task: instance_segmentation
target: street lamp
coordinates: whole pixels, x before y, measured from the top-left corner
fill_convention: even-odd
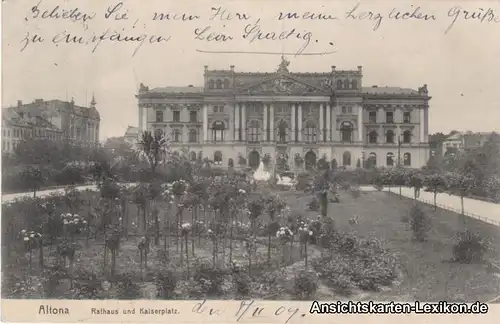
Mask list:
[[[401,163],[401,134],[399,134],[398,137],[398,161],[397,166],[400,167]]]
[[[365,152],[366,151],[362,150],[362,163],[361,167],[364,168],[365,168]]]

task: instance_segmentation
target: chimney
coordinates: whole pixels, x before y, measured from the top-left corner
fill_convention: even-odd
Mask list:
[[[17,107],[20,108],[21,108],[23,104],[22,105],[22,100],[18,100],[17,103]]]

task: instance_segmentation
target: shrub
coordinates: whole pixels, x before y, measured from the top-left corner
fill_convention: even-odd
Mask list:
[[[425,241],[427,234],[431,227],[430,219],[421,209],[418,205],[413,205],[410,211],[410,222],[411,228],[413,232],[414,238],[418,241]]]
[[[300,300],[309,299],[316,293],[318,287],[317,278],[317,273],[310,271],[302,271],[295,277],[294,288],[294,295],[298,297]]]
[[[482,261],[487,250],[488,246],[487,242],[479,235],[466,230],[466,231],[458,233],[458,242],[453,248],[453,254],[455,261],[462,263],[470,263]]]
[[[242,296],[248,296],[250,293],[251,288],[250,290],[251,279],[249,275],[247,273],[243,272],[233,273],[233,281],[236,288],[237,293]]]
[[[350,193],[353,198],[356,199],[360,197],[361,196],[361,192],[359,187],[357,186],[352,186],[350,189]]]
[[[141,297],[140,289],[139,285],[137,285],[134,274],[130,274],[126,273],[121,275],[116,279],[118,279],[117,290],[117,295],[118,299],[130,300],[137,299]]]
[[[195,263],[193,274],[193,279],[200,287],[202,293],[209,296],[218,296],[222,295],[222,286],[226,272],[222,269],[213,266],[210,262],[202,260]]]
[[[313,197],[311,201],[308,204],[308,209],[312,211],[318,211],[320,207],[318,199],[315,197]]]
[[[167,269],[163,271],[158,272],[155,277],[155,281],[157,292],[157,297],[161,299],[170,299],[174,296],[174,292],[177,286],[178,281],[176,276],[173,271]]]
[[[98,278],[97,275],[91,272],[81,271],[77,275],[73,285],[72,294],[72,299],[99,299],[100,295],[101,286],[101,282]]]
[[[297,175],[297,179],[296,190],[305,190],[310,187],[311,181],[310,177],[308,173],[300,173]]]

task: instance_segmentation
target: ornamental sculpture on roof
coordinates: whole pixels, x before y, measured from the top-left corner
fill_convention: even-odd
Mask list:
[[[288,67],[290,63],[288,60],[287,61],[283,55],[281,58],[281,62],[278,68],[277,72],[280,73],[289,73]]]

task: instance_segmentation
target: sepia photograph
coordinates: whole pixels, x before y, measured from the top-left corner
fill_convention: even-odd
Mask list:
[[[224,1],[214,5],[196,1],[2,1],[2,23],[1,294],[3,300],[38,300],[29,314],[64,315],[77,310],[58,301],[192,301],[187,310],[204,316],[209,301],[237,301],[237,322],[255,301],[309,301],[315,301],[500,303],[500,124],[499,63],[500,1],[469,2],[427,1],[416,3],[393,1]],[[101,302],[85,309],[86,318],[105,315],[127,316],[126,310]],[[130,315],[174,315],[182,312],[172,303],[131,310]],[[268,322],[297,323],[310,312],[305,308]],[[285,306],[276,304],[273,317],[285,312]]]

